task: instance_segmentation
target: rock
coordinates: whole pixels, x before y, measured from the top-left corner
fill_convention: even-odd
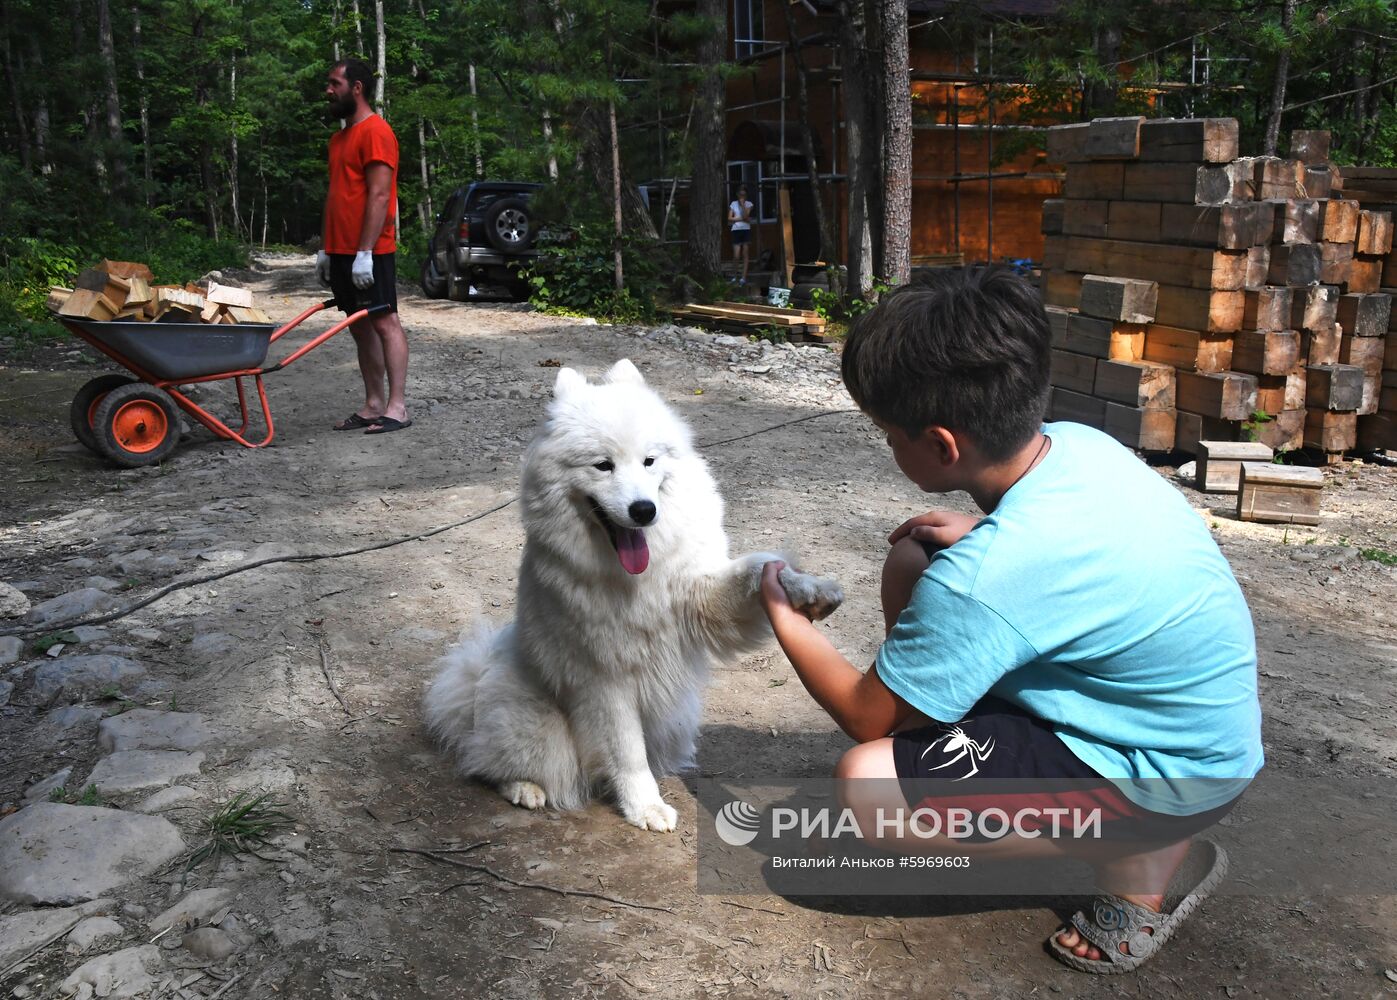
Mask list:
[[[185,775],[197,775],[204,759],[204,753],[167,750],[122,750],[102,759],[93,770],[87,781],[88,785],[95,785],[100,794],[109,795],[162,787]]]
[[[101,916],[87,917],[79,922],[67,936],[67,951],[76,954],[87,950],[96,942],[114,937],[119,937],[125,932],[120,924],[109,917]]]
[[[31,611],[31,603],[27,596],[19,590],[8,583],[0,582],[0,619],[20,618]]]
[[[1196,480],[1196,462],[1190,461],[1178,467],[1175,473],[1177,479],[1186,483],[1190,483]]]
[[[8,705],[11,696],[13,692],[14,686],[12,682],[6,681],[0,681],[0,706]]]
[[[0,665],[5,665],[17,661],[22,653],[23,649],[23,643],[18,637],[12,636],[0,637]]]
[[[45,722],[62,732],[81,726],[91,724],[102,718],[104,713],[101,709],[90,706],[68,706],[51,711],[45,717]]]
[[[108,592],[119,590],[124,586],[124,582],[98,575],[89,577],[84,581],[84,587],[93,588]]]
[[[116,605],[115,599],[103,591],[93,587],[85,587],[53,598],[36,605],[29,611],[28,620],[34,624],[42,625],[81,617],[93,612],[108,610]]]
[[[248,555],[248,561],[255,562],[270,559],[285,558],[299,554],[299,550],[295,546],[282,542],[264,542],[255,547]]]
[[[139,749],[166,749],[193,750],[209,741],[213,736],[202,715],[197,713],[170,712],[146,709],[136,709],[105,719],[99,724],[98,747],[106,752]]]
[[[114,1000],[138,997],[151,991],[158,983],[151,973],[159,971],[162,965],[158,949],[151,945],[142,945],[95,958],[80,966],[61,983],[60,990],[65,994],[77,993],[82,985],[88,985],[97,996]]]
[[[182,853],[186,847],[178,830],[163,818],[137,815],[106,808],[75,806],[47,802],[34,804],[0,821],[0,897],[26,904],[65,904],[90,900],[160,867]]]
[[[190,652],[196,656],[209,657],[216,656],[229,651],[237,647],[241,640],[227,633],[217,631],[200,633],[192,638],[189,645]]]
[[[77,642],[84,643],[90,643],[105,639],[108,635],[107,627],[99,626],[81,625],[70,630],[75,637]]]
[[[159,630],[144,628],[131,629],[127,634],[131,637],[149,642],[156,642],[160,640],[163,634]]]
[[[34,694],[38,701],[45,704],[58,700],[73,702],[97,698],[110,688],[121,690],[136,684],[144,678],[146,671],[139,663],[123,657],[106,654],[68,655],[38,668],[34,675]]]
[[[24,797],[26,803],[32,803],[38,801],[47,801],[54,789],[65,787],[72,772],[71,766],[61,770],[34,784],[25,790]]]
[[[183,785],[175,785],[156,792],[135,806],[135,811],[146,814],[159,813],[193,799],[199,798],[199,794],[193,789]]]
[[[206,921],[231,904],[234,895],[227,888],[207,888],[192,891],[183,896],[179,901],[148,922],[147,927],[152,934],[160,933],[172,927],[179,929],[195,927]]]
[[[227,777],[224,781],[224,786],[228,792],[274,792],[294,787],[296,780],[295,772],[285,764],[252,768]]]
[[[198,559],[218,565],[231,564],[246,560],[246,553],[236,549],[207,549],[198,553]]]
[[[227,932],[215,927],[202,927],[185,934],[181,943],[184,948],[197,958],[211,962],[220,962],[239,951],[239,945]]]
[[[66,933],[88,915],[107,911],[111,905],[110,900],[95,900],[78,906],[39,910],[0,917],[0,973],[36,948]]]

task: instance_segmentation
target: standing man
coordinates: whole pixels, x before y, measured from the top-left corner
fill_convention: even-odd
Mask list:
[[[408,359],[407,341],[396,311],[395,232],[397,197],[398,144],[391,127],[370,107],[366,96],[373,78],[370,68],[360,60],[350,59],[336,63],[329,71],[325,91],[331,115],[345,121],[344,127],[331,138],[329,146],[329,189],[324,212],[323,248],[317,255],[317,273],[322,283],[331,286],[337,307],[348,315],[366,307],[387,305],[388,309],[355,322],[350,329],[357,345],[359,366],[365,387],[365,403],[333,428],[340,431],[364,428],[366,434],[390,433],[412,425],[405,408],[405,384]]]

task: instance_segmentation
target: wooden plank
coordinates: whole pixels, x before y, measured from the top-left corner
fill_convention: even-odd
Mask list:
[[[1113,327],[1109,352],[1109,359],[1123,361],[1142,361],[1143,356],[1147,324],[1138,324],[1115,323]]]
[[[1249,288],[1244,292],[1242,328],[1255,331],[1267,331],[1291,329],[1291,316],[1293,309],[1293,290],[1284,286],[1262,286],[1257,288]]]
[[[1255,375],[1284,375],[1297,365],[1300,352],[1300,335],[1292,330],[1272,331],[1246,331],[1238,333],[1234,339],[1231,367],[1235,370]]]
[[[1257,383],[1254,376],[1231,371],[1217,372],[1193,372],[1180,370],[1176,376],[1176,400],[1179,409],[1227,420],[1247,420],[1254,411],[1257,393]]]
[[[1058,164],[1072,164],[1084,162],[1088,159],[1087,152],[1087,141],[1090,128],[1090,122],[1083,122],[1054,126],[1048,129],[1046,136],[1046,154],[1048,162]]]
[[[1346,333],[1358,337],[1381,337],[1386,335],[1392,314],[1392,297],[1387,294],[1378,293],[1374,294],[1345,294],[1338,298],[1337,319]]]
[[[1283,411],[1299,410],[1304,408],[1307,394],[1306,366],[1302,363],[1298,363],[1285,377],[1285,392],[1283,404],[1279,409]]]
[[[1153,281],[1087,273],[1083,278],[1081,289],[1080,310],[1084,315],[1120,322],[1142,324],[1154,321],[1159,286]]]
[[[1149,409],[1135,408],[1108,401],[1104,408],[1102,430],[1127,447],[1137,450],[1155,452],[1169,451],[1174,448],[1176,433],[1176,412],[1171,409]]]
[[[1095,160],[1133,160],[1141,154],[1141,126],[1145,119],[1139,115],[1130,117],[1098,118],[1091,122],[1087,131],[1086,150],[1088,158]]]
[[[1271,237],[1278,206],[1273,202],[1249,202],[1243,204],[1212,206],[1159,203],[1160,219],[1159,240],[1187,245],[1243,250],[1255,245],[1268,243]],[[1112,238],[1138,238],[1111,231]],[[1135,203],[1121,202],[1126,205]]]
[[[1290,134],[1289,152],[1291,157],[1307,165],[1328,165],[1331,133],[1327,130],[1306,130],[1293,130]]]
[[[1337,324],[1331,324],[1326,328],[1303,331],[1301,350],[1306,363],[1310,365],[1329,365],[1338,363],[1341,346],[1341,338],[1342,328]]]
[[[1380,287],[1388,290],[1397,291],[1397,249],[1382,257],[1382,268],[1380,274]]]
[[[222,308],[220,304],[216,302],[209,302],[200,313],[200,321],[206,323],[217,323],[221,318],[222,312]]]
[[[1339,364],[1311,365],[1306,368],[1306,402],[1308,410],[1356,411],[1362,401],[1364,372],[1361,368]]]
[[[1046,236],[1044,240],[1044,247],[1042,261],[1043,270],[1059,270],[1064,269],[1066,260],[1067,236]]]
[[[1103,427],[1106,402],[1086,394],[1055,386],[1051,391],[1049,409],[1051,419],[1076,422],[1099,429]]]
[[[1122,195],[1125,162],[1090,162],[1086,163],[1075,163],[1069,167],[1062,191],[1067,198],[1080,199],[1120,199]]]
[[[1267,284],[1270,270],[1271,250],[1270,246],[1255,246],[1246,251],[1245,287],[1254,287]]]
[[[100,321],[109,321],[115,318],[121,307],[102,293],[88,288],[77,288],[67,298],[59,309],[58,314],[65,317],[82,318]]]
[[[1269,414],[1279,412],[1285,409],[1285,397],[1287,377],[1283,375],[1259,375],[1256,408],[1256,412]]]
[[[1319,203],[1320,220],[1319,225],[1319,238],[1325,241],[1339,243],[1351,243],[1356,239],[1359,221],[1360,206],[1356,201],[1341,199],[1330,199]]]
[[[1263,156],[1253,158],[1253,196],[1258,200],[1304,198],[1304,164],[1297,160]]]
[[[1245,294],[1242,290],[1220,291],[1164,285],[1158,286],[1155,321],[1163,325],[1216,333],[1229,333],[1242,329],[1245,313]]]
[[[1063,231],[1065,199],[1048,199],[1043,202],[1043,208],[1040,226],[1040,231],[1045,235],[1060,235]]]
[[[1332,286],[1318,285],[1303,289],[1295,289],[1292,298],[1292,316],[1288,327],[1303,330],[1330,330],[1337,321],[1337,309],[1339,290]]]
[[[1198,119],[1169,119],[1147,120],[1140,128],[1140,155],[1143,159],[1159,162],[1214,163],[1225,164],[1237,158],[1239,150],[1239,124],[1236,118],[1202,118]]]
[[[1317,283],[1320,279],[1321,261],[1320,247],[1311,244],[1277,245],[1271,248],[1270,264],[1266,283],[1274,285],[1305,286]]]
[[[1173,409],[1175,404],[1175,370],[1172,366],[1151,362],[1136,362],[1101,359],[1095,362],[1095,378],[1092,395],[1133,408],[1148,409]]]
[[[1235,161],[1229,164],[1200,166],[1190,163],[1137,162],[1111,165],[1123,167],[1119,193],[1096,195],[1137,201],[1166,202],[1201,205],[1226,205],[1254,200],[1251,194],[1250,175],[1243,165],[1247,161]]]
[[[253,294],[250,290],[243,288],[237,288],[210,282],[206,295],[207,301],[219,304],[249,308],[253,307]]]
[[[67,300],[73,293],[74,289],[61,286],[51,286],[45,305],[50,312],[58,313]]]
[[[1336,453],[1352,450],[1356,445],[1357,414],[1353,412],[1337,412],[1329,410],[1311,408],[1307,410],[1306,424],[1304,434],[1304,445],[1332,453]]]
[[[1045,306],[1045,312],[1048,318],[1051,346],[1056,348],[1065,349],[1068,319],[1071,314],[1072,310],[1057,306]]]
[[[1103,237],[1107,236],[1108,201],[1100,199],[1065,199],[1062,229],[1063,235],[1073,235]],[[1048,259],[1045,252],[1045,265]]]
[[[1045,304],[1074,309],[1079,303],[1082,273],[1045,269],[1042,276],[1041,290]]]
[[[1242,462],[1270,462],[1274,456],[1272,448],[1259,442],[1220,440],[1198,441],[1196,457],[1195,488],[1201,492],[1212,493],[1232,493],[1238,490]]]
[[[1321,469],[1246,462],[1241,464],[1237,517],[1243,521],[1316,525],[1320,523],[1320,499],[1324,480]]]
[[[1240,431],[1239,424],[1180,410],[1176,416],[1176,432],[1175,447],[1180,450],[1196,454],[1199,441],[1213,439],[1224,440],[1234,438]]]
[[[1345,291],[1351,293],[1372,293],[1380,291],[1384,258],[1380,256],[1366,255],[1356,253],[1349,265],[1349,271],[1347,279],[1343,284]]]
[[[1362,369],[1366,375],[1380,376],[1383,366],[1385,344],[1383,338],[1355,336],[1345,331],[1341,340],[1340,363]]]
[[[1066,269],[1086,274],[1104,274],[1155,281],[1164,284],[1219,290],[1242,289],[1246,279],[1246,253],[1238,251],[1215,250],[1083,237],[1068,237]]]
[[[1059,387],[1090,395],[1094,387],[1096,366],[1099,360],[1094,357],[1052,348],[1050,359],[1049,384],[1054,387]]]
[[[1321,261],[1319,278],[1322,283],[1332,285],[1346,284],[1350,279],[1354,255],[1352,243],[1334,243],[1325,241],[1318,244],[1321,252]]]
[[[1393,249],[1393,225],[1391,212],[1364,210],[1360,212],[1358,229],[1355,245],[1355,252],[1359,254],[1384,255]]]
[[[1108,207],[1107,229],[1109,238],[1143,242],[1155,242],[1162,240],[1162,215],[1163,203],[1155,201],[1110,201]]]
[[[1303,407],[1266,414],[1270,419],[1254,424],[1257,441],[1267,445],[1277,452],[1291,451],[1303,447],[1303,434],[1307,411]]]
[[[1288,244],[1305,244],[1318,242],[1320,216],[1319,201],[1297,198],[1274,202],[1276,215],[1281,224],[1280,242]]]
[[[1375,415],[1362,417],[1357,422],[1357,446],[1366,450],[1380,450],[1397,451],[1397,413],[1380,413]]]
[[[1330,198],[1335,190],[1335,182],[1337,178],[1337,172],[1331,165],[1306,165],[1304,169],[1304,188],[1305,196],[1309,198],[1320,199]]]
[[[149,267],[143,263],[104,259],[94,266],[99,270],[114,276],[129,279],[133,277],[138,277],[149,283],[154,281],[154,277]]]
[[[1180,370],[1223,371],[1230,366],[1232,352],[1232,337],[1225,335],[1208,334],[1197,331],[1156,324],[1147,326],[1143,356],[1145,360],[1170,365]]]
[[[1384,370],[1397,370],[1397,336],[1390,335],[1385,339]],[[1397,315],[1396,311],[1393,315]]]
[[[234,306],[224,307],[237,323],[264,324],[273,322],[269,316],[256,307],[246,308]]]
[[[1111,321],[1075,313],[1068,316],[1064,346],[1067,350],[1097,358],[1109,358],[1113,325]]]

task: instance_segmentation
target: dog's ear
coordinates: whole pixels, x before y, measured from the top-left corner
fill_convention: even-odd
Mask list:
[[[645,381],[642,375],[633,363],[628,359],[620,359],[603,375],[603,381],[610,384],[625,383],[644,385]]]
[[[559,369],[553,390],[554,399],[563,399],[568,395],[586,385],[586,380],[580,373],[570,368],[564,367]]]

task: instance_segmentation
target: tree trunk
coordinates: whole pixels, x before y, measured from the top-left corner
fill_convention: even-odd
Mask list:
[[[1086,98],[1086,117],[1102,117],[1114,114],[1118,92],[1120,49],[1123,31],[1118,23],[1103,25],[1098,31],[1095,44],[1098,67],[1104,71],[1105,79],[1093,81],[1089,86]]]
[[[36,97],[34,112],[34,147],[40,174],[50,175],[54,165],[50,162],[48,143],[51,128],[49,108],[44,91],[41,87]],[[29,38],[32,69],[35,79],[44,79],[44,63],[37,35],[31,34]]]
[[[905,0],[878,0],[883,57],[883,89],[886,120],[884,137],[883,277],[889,284],[904,284],[910,277],[912,125],[911,118],[909,60],[907,33],[907,6]]]
[[[1298,5],[1298,0],[1284,0],[1281,23],[1282,33],[1285,39],[1277,58],[1271,100],[1271,105],[1266,127],[1264,145],[1264,154],[1272,156],[1276,155],[1285,100],[1291,55],[1290,49],[1291,43],[1290,30]]]
[[[151,207],[153,195],[153,181],[149,113],[149,98],[145,80],[140,13],[140,4],[134,3],[130,6],[133,22],[132,47],[139,87],[139,99],[142,154],[143,197],[147,208]]]
[[[417,129],[419,145],[419,162],[422,196],[419,200],[419,209],[421,216],[423,233],[428,235],[431,231],[431,223],[435,216],[430,193],[429,176],[424,119],[419,115]]]
[[[578,112],[577,125],[584,147],[579,152],[579,164],[590,173],[597,191],[607,191],[613,188],[609,127],[606,109],[585,107]],[[658,240],[658,233],[645,202],[635,187],[622,181],[620,193],[625,228],[643,239]]]
[[[240,209],[239,160],[238,138],[235,129],[230,136],[230,161],[228,170],[230,186],[230,202],[234,229],[241,239],[242,225]],[[237,90],[237,75],[236,54],[230,54],[229,80],[230,94],[230,105],[236,112]],[[248,238],[251,242],[251,231],[249,227]]]
[[[356,54],[361,60],[365,55],[365,50],[363,32],[362,17],[359,5],[359,0],[351,0],[351,6],[356,37],[357,48]]]
[[[552,119],[550,111],[545,108],[542,112],[542,131],[546,147],[547,172],[550,180],[557,182],[559,175],[558,165],[555,151],[553,147],[553,136]]]
[[[338,30],[341,18],[341,4],[340,0],[334,0],[330,24],[332,40],[332,50],[334,62],[338,63],[342,59],[338,34]]]
[[[124,135],[120,105],[109,0],[97,0],[99,46],[105,79],[105,97],[106,127],[112,164],[111,169],[114,189],[119,193],[126,187],[127,177]]]
[[[873,287],[873,264],[872,241],[868,210],[870,179],[875,170],[869,155],[870,77],[866,27],[862,0],[840,0],[839,8],[845,133],[847,186],[847,240],[846,255],[847,275],[846,288],[849,295],[866,299]]]
[[[377,69],[376,70],[374,105],[377,112],[382,115],[384,109],[386,77],[386,37],[383,4],[383,0],[375,0]]]
[[[468,64],[468,71],[469,87],[471,98],[471,119],[475,172],[476,178],[481,180],[484,176],[481,141],[479,127],[477,104],[477,96],[476,69],[474,64]]]
[[[214,193],[215,175],[213,164],[211,143],[206,139],[201,139],[198,144],[201,192],[206,219],[206,231],[209,237],[215,240],[219,239],[219,223]],[[196,106],[202,108],[208,105],[207,67],[200,65],[196,70],[194,93]],[[196,16],[193,22],[191,34],[194,41],[194,51],[201,51],[205,27],[203,16]]]
[[[623,215],[619,141],[614,101],[608,101],[608,114],[611,154],[614,224],[614,273],[615,288],[618,293],[624,289],[622,241],[623,237]]]
[[[842,297],[842,290],[837,279],[835,237],[825,202],[823,186],[820,182],[809,112],[808,85],[808,72],[790,3],[783,3],[787,33],[796,70],[797,113],[800,137],[815,209],[820,242],[819,257],[825,262],[830,274],[830,291]]]
[[[726,215],[725,126],[725,84],[721,73],[727,36],[727,0],[699,0],[698,14],[706,23],[706,30],[698,45],[698,61],[702,68],[692,111],[695,139],[693,149],[688,228],[687,267],[697,278],[706,279],[721,274],[723,233]]]
[[[12,55],[8,13],[4,6],[0,4],[0,38],[3,46],[0,50],[3,60],[5,73],[10,90],[13,114],[15,119],[21,163],[26,172],[32,169],[32,163],[28,124],[24,112],[19,86],[19,76],[16,72]]]

